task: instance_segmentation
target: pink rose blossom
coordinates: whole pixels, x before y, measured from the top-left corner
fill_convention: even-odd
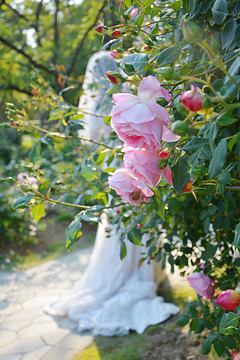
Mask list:
[[[181,102],[184,107],[188,110],[191,111],[196,112],[202,109],[202,104],[204,97],[204,95],[202,91],[197,86],[193,85],[191,85],[191,90],[185,91],[182,92],[181,97]]]
[[[215,301],[216,303],[222,307],[227,310],[235,310],[240,304],[240,294],[236,291],[231,289],[227,289],[229,290],[224,291],[219,295]]]
[[[149,151],[155,151],[160,150],[161,146],[160,144],[161,139],[168,142],[172,142],[177,141],[180,137],[172,133],[172,132],[168,127],[170,124],[169,115],[166,109],[156,103],[159,97],[164,97],[168,102],[170,99],[170,94],[162,87],[157,79],[150,75],[142,80],[138,89],[138,96],[125,93],[120,93],[113,95],[113,100],[116,105],[113,108],[111,112],[112,119],[111,124],[113,128],[120,138],[122,140],[129,146],[136,148],[144,148]]]
[[[190,285],[200,296],[204,296],[206,298],[210,298],[214,296],[215,288],[214,290],[213,284],[213,280],[204,274],[202,270],[201,272],[195,272],[188,276],[187,279],[188,280]]]
[[[109,177],[109,186],[115,190],[121,197],[124,202],[134,205],[140,206],[142,198],[147,202],[147,198],[152,196],[155,194],[146,185],[137,179],[132,176],[128,171],[129,170],[122,168],[124,169],[119,169],[114,172],[112,176]]]
[[[234,356],[233,360],[240,360],[240,352],[239,352]]]
[[[135,8],[131,10],[130,15],[132,18],[138,13],[138,9],[136,8]]]
[[[24,184],[28,184],[32,185],[37,184],[37,179],[25,173],[20,173],[17,175],[17,179],[20,183]]]
[[[124,165],[130,173],[138,179],[146,184],[151,187],[155,187],[161,179],[162,173],[171,186],[172,184],[172,176],[170,168],[168,166],[163,169],[158,168],[158,163],[161,158],[157,151],[151,152],[145,149],[139,150],[132,148],[125,148],[124,151],[125,152],[124,159]]]

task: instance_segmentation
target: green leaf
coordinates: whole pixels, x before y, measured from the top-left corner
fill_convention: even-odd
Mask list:
[[[136,70],[134,71],[138,71],[148,64],[149,59],[147,54],[135,53],[137,54],[132,54],[128,56],[120,61],[120,67],[122,63],[123,64],[126,66],[130,65],[131,66]]]
[[[131,0],[125,0],[124,3],[125,6],[129,8],[131,5]]]
[[[193,136],[189,142],[183,147],[183,150],[188,152],[189,151],[195,151],[203,147],[208,144],[208,139],[203,138],[199,137]]]
[[[141,243],[142,237],[141,233],[138,229],[134,228],[128,232],[128,237],[129,241],[136,245],[142,245]]]
[[[219,339],[216,339],[214,342],[214,348],[220,358],[222,356],[225,350],[225,346],[223,342]]]
[[[210,148],[213,153],[213,147],[214,149],[213,145],[218,132],[218,128],[216,123],[214,122],[213,122],[210,128],[208,136]]]
[[[160,217],[164,220],[165,220],[165,204],[163,200],[162,199],[162,195],[160,191],[156,190],[155,192],[156,196],[154,198],[155,206],[155,210]]]
[[[227,185],[231,185],[231,176],[230,172],[225,169],[225,170],[222,171],[218,177],[218,180],[219,184],[225,185],[229,184]]]
[[[220,117],[217,121],[218,125],[223,126],[227,126],[232,124],[236,122],[237,120],[238,122],[238,118],[236,118],[225,116]]]
[[[175,1],[172,3],[170,3],[170,7],[175,11],[179,11],[181,7],[182,3],[182,1],[178,0],[176,1]]]
[[[41,218],[42,218],[44,214],[45,206],[43,202],[42,202],[38,204],[37,204],[32,207],[32,213],[34,220],[38,223]]]
[[[126,245],[124,241],[121,241],[120,250],[120,259],[122,260],[126,257],[127,253],[127,250]]]
[[[97,216],[89,212],[85,212],[81,217],[82,220],[89,223],[100,223],[101,221],[100,217]]]
[[[207,340],[206,340],[202,342],[201,349],[201,354],[206,355],[210,352],[211,348],[211,342],[210,342]]]
[[[167,64],[171,64],[175,62],[178,58],[180,54],[182,47],[183,46],[172,46],[174,47],[169,47],[163,50],[158,56],[156,61],[159,67]]]
[[[227,21],[224,26],[221,35],[222,45],[222,49],[224,49],[229,46],[230,46],[233,41],[235,38],[235,34],[237,26],[237,24],[236,19],[231,19]]]
[[[141,27],[142,23],[143,24],[145,16],[144,17],[144,13],[141,13],[138,17],[136,23],[137,26],[140,27]]]
[[[240,249],[240,223],[238,223],[235,229],[234,245],[237,250],[237,248]]]
[[[213,20],[214,20],[216,24],[221,25],[224,21],[228,14],[228,8],[227,1],[225,0],[216,0],[212,8]]]
[[[197,329],[199,325],[199,320],[197,319],[193,319],[190,324],[190,330],[193,331]]]
[[[190,0],[189,3],[189,9],[191,14],[194,14],[195,10],[196,12],[197,4],[197,0]]]
[[[219,143],[217,147],[215,148],[213,152],[213,156],[210,163],[209,168],[209,175],[210,179],[211,179],[220,173],[224,165],[226,160],[227,150],[227,141],[226,139],[222,139]]]
[[[104,123],[109,126],[111,122],[111,116],[108,116],[104,117]]]
[[[149,6],[153,4],[155,0],[144,0],[142,4],[142,6]]]
[[[103,205],[93,205],[86,209],[87,212],[97,212],[102,210],[106,207]]]
[[[171,169],[173,177],[173,185],[176,191],[180,194],[188,181],[190,177],[189,174],[189,169],[187,161],[185,157],[180,157],[177,162]]]
[[[233,76],[237,73],[240,66],[240,57],[237,57],[231,65],[229,69],[228,68],[228,73],[232,76]]]
[[[29,193],[30,194],[20,196],[13,204],[12,206],[14,209],[21,208],[25,208],[30,201],[32,199],[33,195]]]
[[[29,155],[30,159],[31,162],[35,163],[39,160],[41,159],[41,144],[39,142],[35,142],[31,150]]]
[[[234,331],[237,326],[239,321],[239,317],[236,313],[230,312],[224,314],[220,322],[219,329],[219,331],[225,335],[233,335],[235,331]]]
[[[77,216],[76,219],[73,220],[66,230],[66,238],[65,245],[68,250],[69,250],[70,246],[76,242],[78,241],[82,234],[81,227],[82,229],[82,224],[81,224],[79,216]]]
[[[97,173],[96,168],[91,165],[92,164],[87,164],[84,162],[81,169],[80,175],[88,181],[92,181],[97,178]]]
[[[178,326],[183,326],[187,325],[189,321],[189,317],[187,315],[183,314],[178,318],[178,319],[176,323]]]
[[[8,178],[0,178],[0,181],[3,181],[9,183],[14,183],[17,181],[15,179],[11,177],[6,177]]]

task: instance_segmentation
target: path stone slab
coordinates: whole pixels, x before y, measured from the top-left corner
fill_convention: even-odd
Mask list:
[[[42,359],[42,358],[45,354],[51,350],[51,347],[49,346],[45,346],[43,347],[38,349],[30,352],[22,356],[21,360],[38,360]],[[60,360],[62,358],[58,359]]]
[[[11,343],[17,339],[18,337],[16,332],[4,330],[1,330],[0,333],[0,348],[2,348],[4,346],[9,345],[7,344]]]
[[[9,345],[0,348],[0,358],[4,355],[10,355],[23,354],[28,353],[39,348],[43,347],[44,345],[43,341],[39,338],[35,338],[27,338],[18,340],[13,342]]]
[[[42,338],[47,345],[51,345],[53,346],[58,344],[63,338],[69,334],[69,330],[67,329],[63,329],[59,328],[43,336],[42,337]]]
[[[21,338],[23,338],[28,337],[26,338],[35,337],[40,337],[50,332],[57,331],[58,328],[56,323],[52,321],[47,321],[49,322],[38,324],[33,324],[28,327],[27,327],[19,332],[19,337]]]
[[[77,354],[76,350],[68,350],[64,351],[61,349],[57,349],[53,348],[55,349],[50,350],[47,354],[42,357],[41,360],[69,360],[73,359],[73,357]]]

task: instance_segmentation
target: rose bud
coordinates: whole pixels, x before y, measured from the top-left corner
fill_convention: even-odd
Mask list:
[[[122,207],[119,207],[117,210],[117,214],[120,214],[122,211]]]
[[[216,303],[222,307],[227,310],[235,310],[240,304],[240,294],[236,291],[231,289],[227,289],[229,290],[224,291],[219,295],[215,301]]]
[[[191,275],[187,277],[189,284],[200,296],[204,296],[206,298],[212,298],[214,295],[215,290],[213,286],[213,280],[204,274],[202,270],[201,272],[195,272],[191,274]]]
[[[121,2],[123,7],[124,5],[124,4],[123,0],[119,0],[117,3],[117,7],[118,5],[120,8],[121,4]]]
[[[108,71],[105,73],[105,74],[110,82],[114,84],[117,84],[121,81],[119,77],[118,79],[116,76],[114,76],[112,72]]]
[[[99,33],[103,33],[103,26],[102,25],[98,25],[95,29],[95,31],[97,31]]]
[[[184,192],[188,192],[192,190],[192,184],[191,180],[189,180],[184,187],[182,191]]]
[[[149,258],[151,259],[149,260],[155,260],[156,257],[154,256]]]
[[[169,153],[163,150],[164,151],[161,151],[159,155],[161,159],[168,159],[169,155]]]
[[[139,229],[143,227],[143,224],[141,223],[136,226],[139,228]]]
[[[117,50],[113,50],[110,52],[110,56],[116,59],[120,59],[121,58],[121,54],[116,51]]]
[[[181,102],[186,109],[193,112],[196,112],[202,109],[203,107],[202,102],[203,104],[204,96],[204,95],[202,91],[197,86],[193,85],[191,85],[191,90],[185,91],[182,92],[181,97]]]
[[[122,34],[120,30],[114,30],[111,35],[113,37],[118,38],[122,36]]]

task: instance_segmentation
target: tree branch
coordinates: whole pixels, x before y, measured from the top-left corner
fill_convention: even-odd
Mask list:
[[[58,26],[58,20],[59,4],[59,0],[55,0],[55,7],[56,5],[54,20],[54,43],[55,45],[53,59],[53,64],[56,64],[57,60],[58,52],[58,43],[59,39]]]
[[[8,3],[4,0],[2,0],[1,5],[5,5],[10,9],[20,18],[25,20],[29,25],[29,26],[33,28],[37,31],[37,29],[35,25],[24,15],[20,13],[17,9],[14,8]]]
[[[7,84],[6,86],[2,86],[0,89],[5,91],[8,90],[15,90],[22,93],[26,94],[30,96],[33,96],[33,94],[29,91],[28,90],[19,88],[17,85],[11,84]]]
[[[58,76],[58,72],[54,70],[52,70],[45,66],[39,63],[32,59],[33,58],[29,55],[23,50],[18,48],[13,44],[11,43],[7,40],[1,36],[0,37],[0,42],[1,42],[6,45],[10,48],[14,50],[18,53],[22,55],[33,65],[37,68],[43,70],[48,73],[55,76],[56,77]]]
[[[88,35],[88,34],[95,26],[98,20],[100,15],[107,3],[107,0],[104,0],[103,4],[99,11],[98,12],[96,17],[93,23],[87,30],[83,36],[81,41],[79,43],[75,51],[75,53],[72,60],[71,64],[68,70],[67,75],[69,77],[73,70],[75,66],[77,59],[78,56]]]
[[[37,44],[40,46],[42,46],[40,37],[39,32],[39,21],[40,13],[42,8],[43,2],[43,0],[41,0],[38,5],[37,7],[36,14],[36,26],[35,24],[36,28],[36,31],[38,35],[37,38]]]

